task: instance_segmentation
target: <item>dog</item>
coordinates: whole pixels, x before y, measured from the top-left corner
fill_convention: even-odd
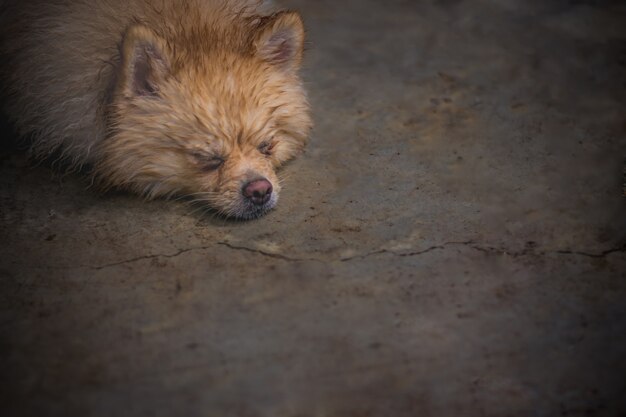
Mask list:
[[[276,172],[279,167],[302,152],[307,142],[312,125],[310,109],[299,73],[303,53],[305,32],[301,16],[295,11],[268,11],[265,2],[246,0],[32,0],[27,1],[5,0],[0,13],[2,76],[6,98],[5,111],[21,135],[32,137],[32,153],[42,158],[58,152],[72,166],[90,166],[96,183],[103,188],[125,189],[149,198],[185,196],[201,201],[224,216],[242,219],[257,218],[276,206],[281,188]]]

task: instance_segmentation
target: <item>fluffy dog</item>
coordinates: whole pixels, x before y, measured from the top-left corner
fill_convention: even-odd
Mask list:
[[[311,125],[306,95],[298,74],[303,52],[304,28],[300,16],[294,11],[265,12],[262,2],[238,0],[32,0],[4,2],[0,18],[2,75],[7,96],[6,110],[21,134],[33,137],[33,152],[42,157],[58,152],[75,166],[91,165],[97,182],[105,187],[124,188],[151,198],[162,196],[193,195],[226,216],[246,219],[256,218],[276,206],[280,189],[275,170],[300,152],[306,144]]]

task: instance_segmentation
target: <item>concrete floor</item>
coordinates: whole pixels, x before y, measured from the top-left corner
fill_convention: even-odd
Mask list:
[[[83,176],[54,174],[49,167],[32,165],[21,151],[3,150],[0,172],[0,368],[2,377],[1,416],[214,416],[236,417],[624,416],[626,412],[626,202],[621,187],[626,144],[626,8],[617,1],[515,0],[447,1],[299,0],[288,3],[305,15],[310,42],[305,71],[317,125],[307,154],[283,170],[288,179],[277,210],[255,222],[231,222],[196,213],[183,202],[146,202],[125,194],[98,195]]]

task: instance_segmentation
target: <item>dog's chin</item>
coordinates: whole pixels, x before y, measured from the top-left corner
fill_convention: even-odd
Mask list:
[[[227,217],[239,220],[252,220],[261,217],[271,210],[276,206],[278,199],[277,195],[273,194],[268,202],[262,205],[256,205],[249,201],[242,200],[225,212]]]

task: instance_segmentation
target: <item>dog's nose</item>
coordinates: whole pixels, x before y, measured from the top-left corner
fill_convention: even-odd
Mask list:
[[[266,179],[259,179],[246,183],[243,187],[242,192],[244,196],[250,200],[253,204],[258,205],[262,205],[266,203],[270,199],[273,189],[272,184]]]

